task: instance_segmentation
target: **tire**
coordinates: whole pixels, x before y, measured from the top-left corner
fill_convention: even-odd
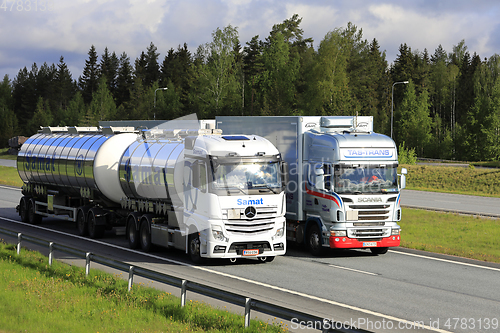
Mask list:
[[[28,200],[30,200],[26,197],[24,196],[20,199],[19,210],[19,214],[22,222],[27,223],[29,222],[28,203]]]
[[[275,256],[268,256],[266,257],[259,257],[257,258],[261,261],[259,262],[267,263],[272,262],[275,258]]]
[[[375,255],[382,255],[388,252],[388,247],[377,247],[375,248],[370,248],[370,251]]]
[[[191,233],[188,238],[188,245],[189,249],[188,250],[190,257],[191,261],[196,264],[199,264],[203,262],[203,258],[201,257],[200,248],[200,241],[198,232],[194,232],[196,233]]]
[[[83,237],[88,236],[88,224],[87,220],[88,208],[84,207],[80,207],[77,213],[76,224],[78,235],[83,236]]]
[[[313,224],[309,229],[307,239],[307,245],[310,252],[315,256],[320,256],[324,253],[323,248],[321,240],[322,236],[319,228],[317,224]]]
[[[127,220],[127,226],[126,233],[129,245],[129,248],[133,249],[137,249],[139,246],[139,231],[137,227],[137,220],[135,216],[131,214],[130,214]]]
[[[28,222],[31,224],[36,225],[40,224],[42,220],[42,216],[35,213],[35,199],[33,198],[31,198],[28,203]]]
[[[140,226],[139,239],[141,248],[144,252],[148,252],[150,251],[152,246],[151,239],[151,235],[149,226],[148,222],[146,220],[142,221],[142,222]]]
[[[90,238],[95,239],[102,238],[104,235],[105,230],[105,226],[103,225],[97,225],[98,219],[96,216],[99,210],[92,208],[88,211],[87,217],[88,233]]]

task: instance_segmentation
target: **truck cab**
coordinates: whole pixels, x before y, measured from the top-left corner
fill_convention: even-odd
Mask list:
[[[356,127],[326,118],[322,118],[320,128],[311,130],[304,134],[304,152],[305,178],[304,209],[307,215],[307,224],[312,224],[307,229],[307,245],[314,254],[320,254],[325,244],[332,248],[370,248],[372,252],[379,254],[387,252],[388,247],[400,246],[400,226],[396,223],[401,220],[400,191],[406,181],[399,181],[397,171],[398,164],[397,151],[394,141],[385,135],[373,133],[370,122],[363,122],[361,126]]]

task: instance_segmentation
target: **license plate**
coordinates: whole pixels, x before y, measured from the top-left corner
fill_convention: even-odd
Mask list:
[[[248,250],[243,250],[243,254],[241,255],[246,256],[254,256],[259,254],[259,250],[257,249],[246,249]]]
[[[377,246],[377,242],[363,242],[363,247],[375,247]]]

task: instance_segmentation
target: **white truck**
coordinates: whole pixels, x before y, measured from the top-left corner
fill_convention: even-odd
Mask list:
[[[79,234],[97,238],[114,227],[124,230],[130,247],[149,251],[152,245],[177,248],[186,251],[195,263],[205,258],[227,258],[233,261],[242,257],[253,257],[269,262],[276,256],[285,254],[286,246],[284,207],[286,175],[283,171],[284,165],[280,153],[267,139],[254,135],[224,135],[217,129],[147,129],[139,131],[131,127],[114,128],[58,127],[46,127],[23,144],[18,155],[17,168],[23,183],[23,194],[18,209],[22,221],[34,224],[40,223],[43,217],[52,217],[75,222]]]
[[[373,118],[366,116],[309,116],[225,117],[221,116],[216,118],[216,127],[227,133],[253,133],[265,137],[278,148],[289,167],[289,181],[287,185],[286,202],[287,240],[306,245],[314,255],[320,255],[325,248],[340,248],[347,249],[368,248],[375,254],[385,254],[389,248],[400,245],[400,227],[397,222],[401,220],[400,190],[405,187],[405,175],[407,171],[403,167],[401,176],[397,174],[398,161],[397,150],[394,142],[390,137],[373,132]]]

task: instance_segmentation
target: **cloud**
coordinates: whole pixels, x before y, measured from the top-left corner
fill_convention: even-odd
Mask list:
[[[378,40],[380,44],[390,49],[390,54],[395,54],[401,44],[405,43],[415,51],[423,52],[426,48],[431,55],[440,44],[446,51],[451,52],[454,45],[465,39],[466,43],[473,52],[491,54],[493,50],[488,44],[489,36],[494,33],[494,21],[468,7],[467,15],[461,11],[437,11],[429,12],[392,4],[375,4],[368,7],[370,12],[376,20],[365,27],[364,31],[368,31]]]
[[[497,19],[500,14],[500,4],[493,0],[475,2],[469,1],[434,0],[410,1],[380,0],[375,1],[355,0],[292,0],[284,1],[262,0],[96,0],[83,0],[63,1],[47,0],[53,4],[52,11],[1,11],[0,31],[3,46],[0,50],[0,75],[7,73],[12,77],[24,66],[30,67],[34,63],[57,63],[62,54],[75,77],[79,76],[91,45],[95,45],[98,55],[102,54],[105,47],[118,55],[125,51],[133,62],[152,42],[157,46],[161,61],[170,49],[186,43],[191,52],[195,52],[198,46],[211,41],[212,31],[230,24],[238,29],[242,47],[257,34],[262,41],[266,38],[274,25],[280,23],[296,14],[303,19],[301,25],[305,38],[312,37],[316,48],[328,32],[340,27],[346,27],[349,21],[363,31],[363,37],[370,41],[376,37],[382,50],[387,50],[387,59],[390,63],[396,58],[400,44],[405,43],[414,50],[423,51],[426,47],[431,55],[440,44],[448,52],[464,38],[470,52],[476,52],[484,58],[500,51],[500,26]]]

